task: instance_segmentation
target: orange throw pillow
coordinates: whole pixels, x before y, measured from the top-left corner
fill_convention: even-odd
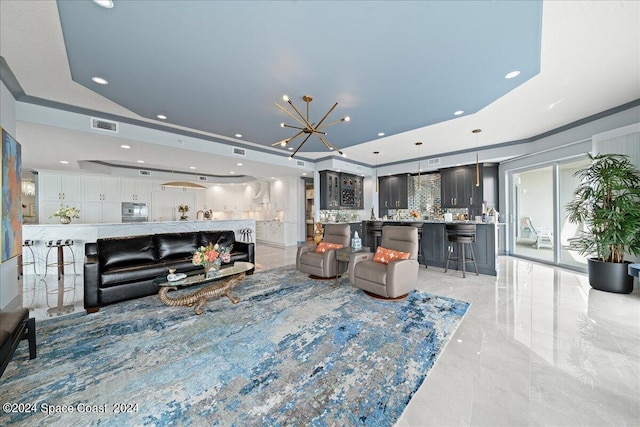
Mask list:
[[[383,264],[387,264],[392,261],[399,260],[405,260],[410,258],[410,252],[404,252],[387,249],[381,246],[378,246],[375,254],[373,258],[373,262],[378,262]]]
[[[343,245],[341,244],[325,242],[321,242],[317,247],[314,252],[323,253],[324,253],[329,250],[339,249],[343,247]]]

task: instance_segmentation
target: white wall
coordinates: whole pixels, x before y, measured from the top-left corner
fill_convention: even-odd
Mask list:
[[[12,136],[17,139],[16,130],[16,102],[11,94],[2,81],[0,81],[0,125]]]

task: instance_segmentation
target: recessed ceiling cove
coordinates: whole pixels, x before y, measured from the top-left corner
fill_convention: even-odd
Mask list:
[[[166,116],[165,122],[230,138],[242,133],[242,140],[269,146],[290,136],[290,131],[279,126],[286,116],[272,105],[286,93],[298,105],[305,94],[314,94],[310,117],[320,117],[337,101],[340,114],[352,117],[348,125],[331,127],[327,138],[340,149],[377,139],[382,128],[387,136],[473,114],[539,73],[540,69],[542,1],[449,1],[349,1],[333,2],[299,1],[114,1],[114,7],[107,10],[90,1],[57,3],[73,80],[145,118],[157,120],[158,114]],[[305,152],[327,151],[320,140],[312,137],[301,150]],[[504,79],[511,71],[521,71],[514,79]],[[104,78],[109,84],[97,84],[92,77]]]

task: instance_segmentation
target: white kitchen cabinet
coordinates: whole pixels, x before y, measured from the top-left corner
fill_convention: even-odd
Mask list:
[[[279,211],[288,210],[289,194],[289,185],[288,181],[284,180],[279,180],[272,183],[271,188],[271,197],[272,209]]]
[[[83,183],[81,176],[39,173],[38,176],[38,188],[37,192],[38,200],[38,219],[39,223],[48,224],[55,224],[59,223],[59,217],[50,217],[55,211],[59,210],[62,205],[73,207],[82,210],[83,191],[82,193]],[[79,222],[79,219],[73,219],[73,222]]]
[[[256,221],[256,240],[265,243],[280,247],[293,246],[297,244],[296,231],[295,222],[267,221]]]
[[[121,179],[122,185],[121,184],[122,193],[122,201],[129,202],[149,202],[151,198],[150,196],[152,189],[153,183],[149,181],[145,180]]]
[[[117,202],[85,202],[82,209],[79,222],[84,223],[89,223],[93,224],[98,223],[120,223],[122,220],[121,207],[121,203]]]
[[[38,176],[38,199],[43,202],[52,201],[58,201],[62,203],[78,203],[83,200],[82,183],[82,176],[45,174],[41,173]]]
[[[97,176],[86,176],[84,184],[85,193],[84,202],[121,202],[120,178]]]
[[[190,207],[190,211],[186,215],[191,219],[196,219],[195,200],[195,194],[191,191],[179,191],[175,192],[169,191],[153,191],[151,194],[151,215],[149,219],[151,221],[170,221],[179,220],[180,216],[177,210],[178,206],[182,204],[186,204]]]

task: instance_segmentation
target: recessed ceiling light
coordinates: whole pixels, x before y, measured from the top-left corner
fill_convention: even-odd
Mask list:
[[[144,160],[137,160],[137,163],[144,163]]]
[[[304,172],[303,171],[302,176],[306,176],[307,174],[308,173]]]
[[[167,118],[167,116],[162,114],[158,114],[156,117],[159,119],[164,120],[168,119]]]
[[[194,170],[197,168],[194,166],[190,166],[189,169]]]
[[[384,136],[386,134],[383,132],[379,132],[377,135],[380,137]]]
[[[238,163],[235,165],[239,166],[243,166],[243,163]]]
[[[233,171],[228,172],[231,174],[235,174],[235,172]]]
[[[92,76],[92,81],[94,81],[96,83],[103,85],[107,85],[108,83],[108,81],[102,77],[94,76],[93,78]]]
[[[465,112],[462,110],[458,110],[454,112],[454,115],[457,115],[455,116],[463,114]]]
[[[93,0],[96,4],[102,7],[107,8],[109,9],[114,7],[114,4],[112,0]]]
[[[132,148],[128,145],[124,145],[124,144],[120,146],[121,148],[125,149],[129,149]]]
[[[341,170],[339,169],[337,169],[336,172],[341,172]]]
[[[235,137],[240,138],[242,138],[242,134],[238,133],[237,134],[236,132]]]
[[[60,163],[63,164],[69,164],[69,162],[65,160],[61,160]]]
[[[520,71],[514,70],[516,71],[509,72],[509,73],[505,75],[505,79],[511,79],[517,77],[519,74],[520,76]]]
[[[289,151],[293,151],[293,147],[289,147],[288,149]]]

